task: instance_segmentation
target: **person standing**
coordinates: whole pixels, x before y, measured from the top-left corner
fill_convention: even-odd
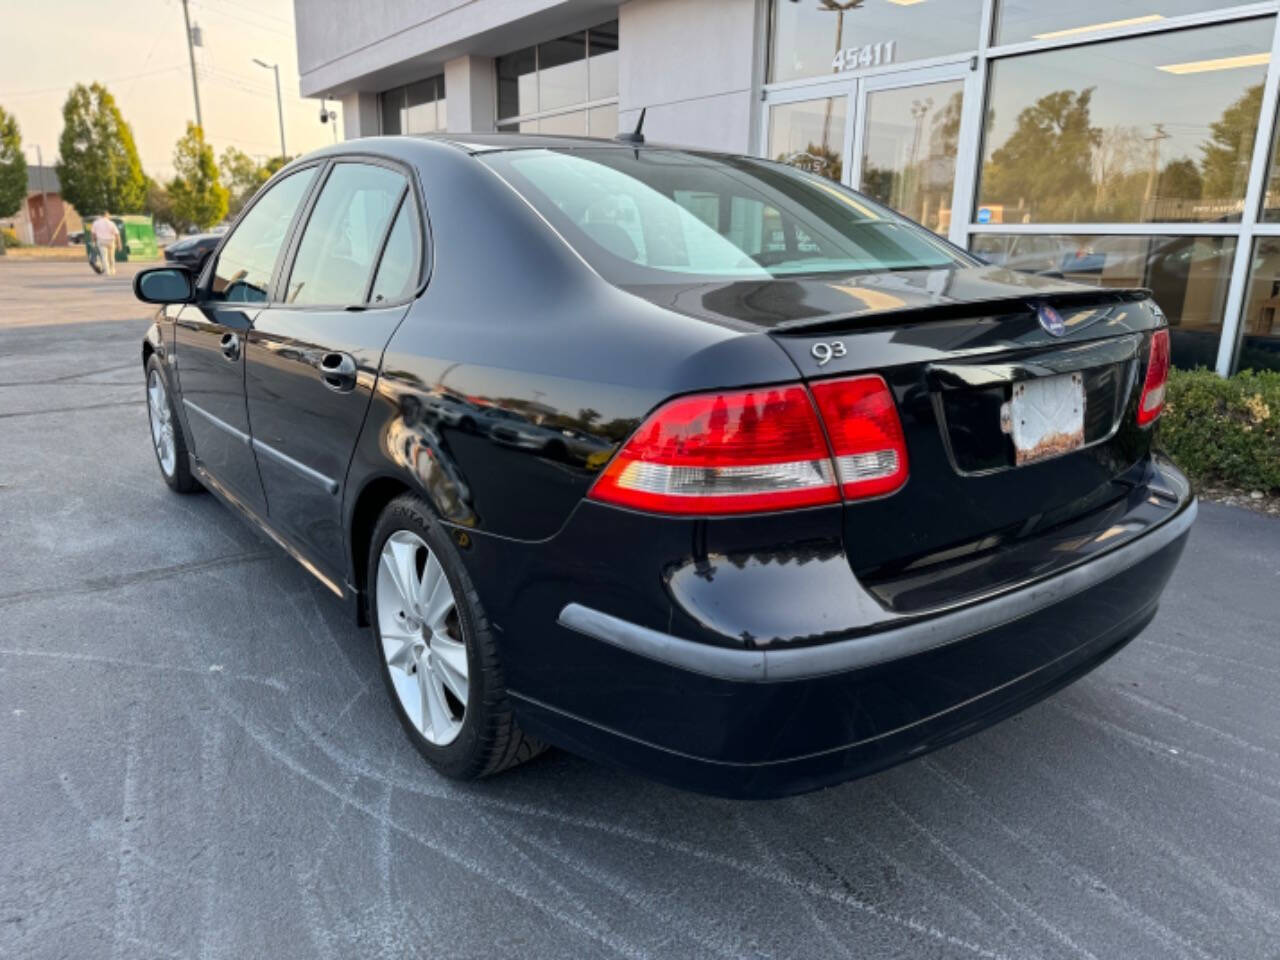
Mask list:
[[[102,262],[104,275],[115,276],[115,252],[120,246],[121,240],[119,230],[110,217],[108,211],[103,211],[101,215],[92,222],[91,231]]]

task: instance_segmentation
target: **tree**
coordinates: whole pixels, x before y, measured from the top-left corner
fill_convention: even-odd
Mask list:
[[[1032,213],[1037,220],[1081,220],[1079,214],[1090,209],[1096,193],[1092,175],[1094,149],[1100,144],[1102,131],[1091,125],[1090,108],[1094,87],[1078,91],[1062,90],[1045,95],[1018,115],[1015,131],[992,154],[982,193],[982,204],[1003,203],[1006,207],[1037,204]]]
[[[146,193],[145,212],[150,213],[156,223],[163,223],[176,227],[178,223],[178,219],[174,211],[172,198],[165,186],[148,176],[146,180]]]
[[[221,184],[213,150],[205,140],[202,129],[188,121],[186,133],[177,143],[173,157],[176,176],[168,185],[168,192],[172,200],[174,215],[179,222],[176,226],[206,229],[221,221],[228,212],[228,190]]]
[[[113,97],[103,85],[95,83],[88,87],[80,83],[71,89],[63,109],[64,127],[59,140],[60,159],[56,167],[63,197],[85,216],[95,215],[105,210],[118,213],[136,213],[143,209],[146,197],[145,180],[130,127],[124,120]]]
[[[11,216],[18,211],[27,194],[27,164],[23,153],[20,130],[15,118],[0,107],[0,216]]]
[[[266,181],[293,158],[286,156],[275,156],[260,164],[243,151],[229,146],[223,152],[219,160],[221,178],[229,193],[229,216],[235,216],[243,208]]]
[[[1210,139],[1201,145],[1204,198],[1210,200],[1226,200],[1243,198],[1248,177],[1254,138],[1257,132],[1264,85],[1258,84],[1250,88],[1236,101],[1225,110],[1219,120],[1210,125]]]

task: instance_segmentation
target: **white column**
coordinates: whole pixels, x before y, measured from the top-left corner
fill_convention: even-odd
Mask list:
[[[473,56],[463,56],[446,62],[444,69],[446,105],[446,128],[450,133],[493,132],[496,125],[496,76],[493,58]]]
[[[341,96],[344,141],[361,137],[374,136],[380,134],[380,122],[377,93],[358,92]]]

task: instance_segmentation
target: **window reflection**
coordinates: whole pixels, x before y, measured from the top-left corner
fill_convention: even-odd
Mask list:
[[[1015,269],[1106,287],[1148,287],[1170,322],[1173,363],[1178,367],[1215,366],[1236,242],[1234,237],[1183,236],[1118,236],[981,234],[972,238],[971,249],[986,261]]]
[[[583,110],[566,113],[566,109],[618,97],[618,24],[613,21],[501,56],[496,59],[499,131],[508,131],[586,134],[587,120]]]
[[[1258,119],[1274,21],[1270,18],[1001,59],[993,64],[977,215],[979,223],[1211,221],[1231,221],[1240,219]]]
[[[1210,10],[1234,5],[1233,0],[1073,0],[1071,4],[1047,3],[1043,0],[999,0],[993,41],[1001,44],[1032,40],[1066,39],[1083,33],[1111,29],[1119,30],[1157,22],[1173,16]]]
[[[769,73],[771,82],[799,79],[965,51],[978,47],[982,0],[797,0],[775,0]]]
[[[949,230],[963,96],[963,81],[952,81],[868,93],[861,182],[863,192],[942,235]]]
[[[1242,321],[1242,337],[1235,361],[1236,369],[1280,370],[1280,274],[1280,238],[1259,238],[1255,244],[1251,271],[1247,291],[1247,301]]]
[[[380,95],[381,133],[385,135],[428,133],[446,130],[444,77],[439,75],[386,91]]]
[[[769,158],[839,181],[843,172],[844,158],[843,151],[847,97],[839,96],[774,106],[770,111]]]

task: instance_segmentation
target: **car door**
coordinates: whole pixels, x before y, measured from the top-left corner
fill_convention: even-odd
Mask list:
[[[342,484],[374,388],[383,350],[416,292],[422,272],[424,243],[418,196],[406,171],[396,165],[365,159],[332,162],[294,243],[287,277],[281,276],[278,298],[257,316],[246,347],[246,395],[252,434],[272,526],[301,549],[330,577],[339,581],[346,575],[342,513]]]
[[[176,322],[175,335],[178,378],[192,452],[217,483],[245,505],[264,515],[267,509],[250,438],[244,391],[244,343],[252,322],[266,301],[273,277],[282,263],[293,224],[319,168],[310,166],[286,176],[262,192],[229,235],[198,293],[198,302],[183,309]]]

